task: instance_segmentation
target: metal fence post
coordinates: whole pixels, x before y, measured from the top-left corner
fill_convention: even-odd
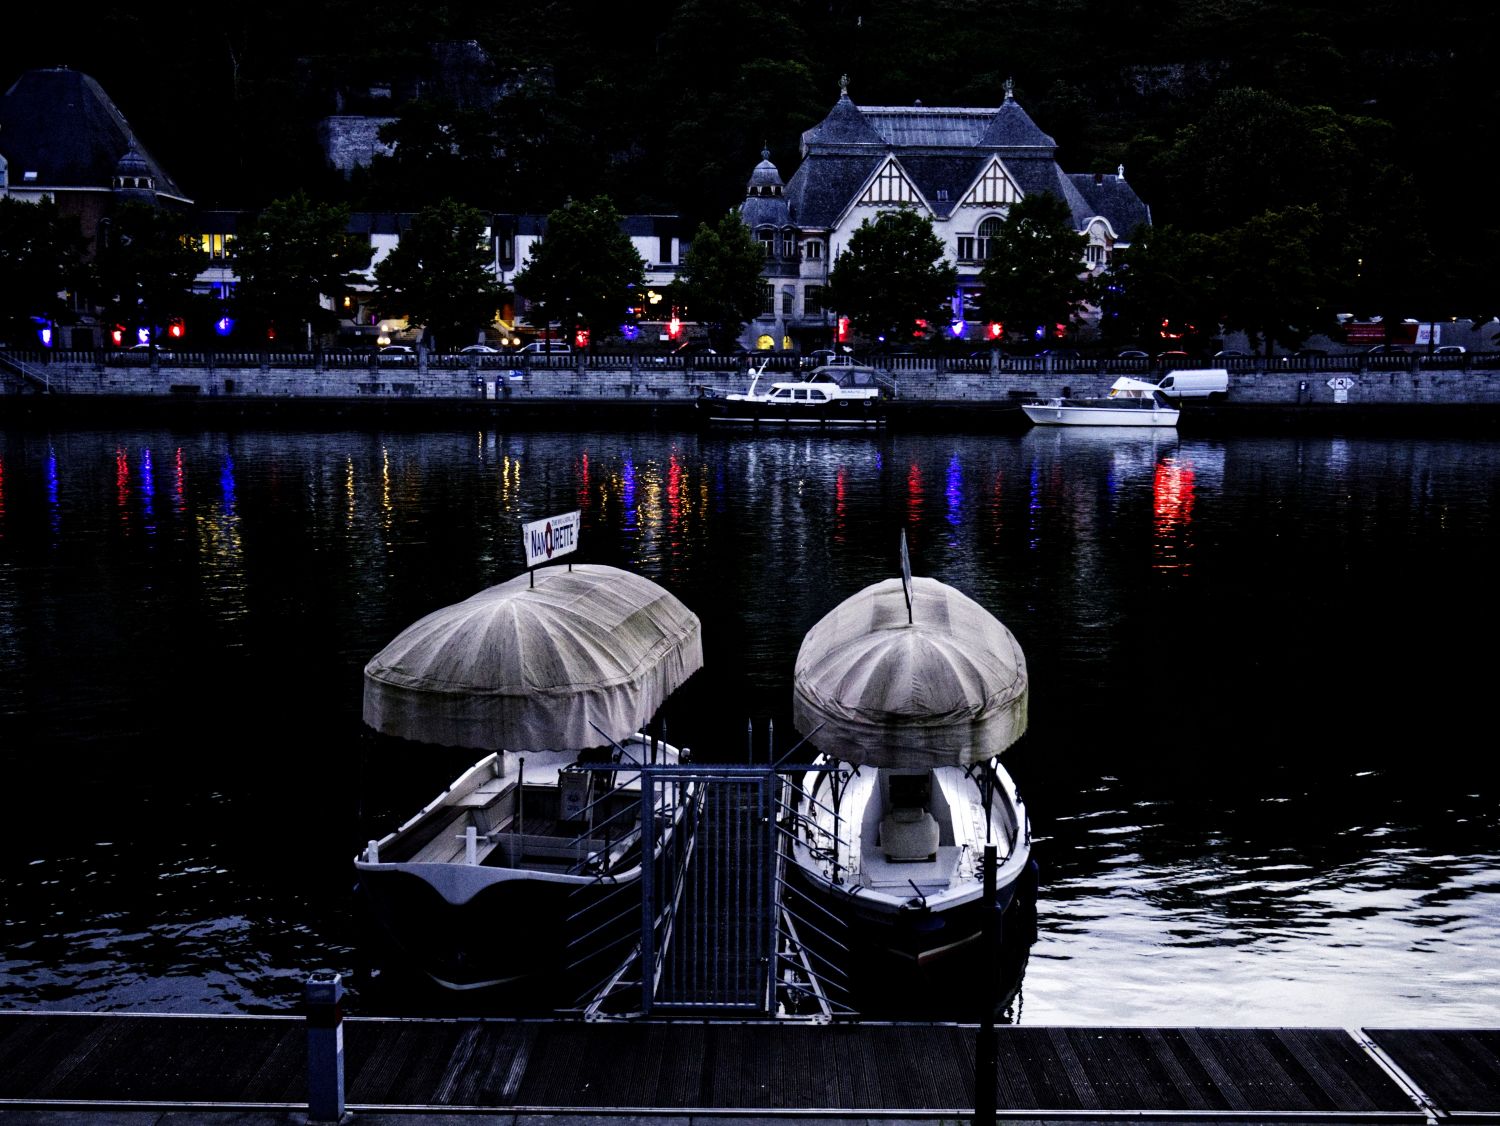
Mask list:
[[[308,1118],[317,1122],[338,1122],[343,1118],[345,1109],[343,1036],[341,1000],[344,992],[340,975],[332,971],[317,971],[309,976],[305,986],[307,1035]]]

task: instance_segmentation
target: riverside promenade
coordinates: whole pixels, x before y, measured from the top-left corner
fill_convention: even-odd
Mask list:
[[[62,416],[125,411],[243,417],[317,413],[391,421],[451,416],[517,423],[565,420],[689,422],[702,390],[742,391],[749,382],[746,357],[697,358],[596,353],[555,356],[456,355],[387,359],[359,353],[36,353],[0,352],[0,414]],[[1500,353],[1351,355],[1284,358],[1228,357],[1229,392],[1220,399],[1186,399],[1182,425],[1250,423],[1434,422],[1486,430],[1500,424]],[[1060,362],[1045,358],[1009,358],[896,356],[873,360],[896,386],[888,417],[893,427],[954,426],[971,429],[1026,429],[1019,403],[1039,397],[1104,394],[1119,375],[1158,380],[1166,369],[1145,358]],[[810,370],[803,356],[770,355],[762,384]]]

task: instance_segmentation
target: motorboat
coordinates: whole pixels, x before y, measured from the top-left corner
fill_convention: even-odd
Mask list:
[[[1035,897],[1030,822],[1014,781],[995,760],[1026,728],[1028,690],[1025,658],[1010,631],[969,597],[935,579],[905,575],[869,586],[833,609],[803,638],[794,675],[793,724],[820,753],[801,780],[799,801],[789,826],[789,883],[842,926],[853,950],[924,967],[971,949],[1014,902]]]
[[[355,859],[356,898],[366,922],[368,951],[392,969],[413,971],[450,991],[524,985],[570,1003],[629,960],[641,937],[643,871],[681,850],[696,800],[692,783],[657,779],[647,788],[643,772],[654,765],[672,766],[684,755],[641,725],[702,663],[700,620],[671,594],[644,576],[597,563],[543,566],[427,615],[403,631],[365,665],[363,718],[372,729],[400,739],[489,752],[398,829],[368,843]]]
[[[790,870],[807,894],[844,923],[851,941],[866,951],[924,967],[970,948],[982,936],[984,904],[984,854],[987,840],[997,845],[996,910],[1007,911],[1015,897],[1035,892],[1035,868],[1030,855],[1031,834],[1025,807],[1009,774],[996,763],[914,769],[843,765],[822,755],[801,781],[805,812],[797,819]]]
[[[1081,397],[1062,397],[1024,403],[1021,408],[1034,425],[1085,426],[1176,427],[1181,412],[1154,383],[1121,376],[1112,386],[1107,396]]]
[[[775,381],[765,388],[760,384],[768,363],[751,372],[749,387],[743,392],[721,392],[712,388],[702,388],[696,403],[701,416],[711,424],[762,426],[810,425],[826,427],[877,427],[886,423],[886,402],[894,396],[894,382],[872,367],[843,362],[820,365],[800,379]]]
[[[668,849],[689,818],[695,797],[693,784],[662,783],[651,796],[652,816],[643,819],[640,763],[676,764],[679,749],[640,732],[600,752],[492,753],[471,766],[441,794],[393,832],[368,844],[355,860],[358,892],[377,947],[446,989],[467,990],[537,981],[588,981],[593,969],[610,969],[639,932],[643,823],[651,828],[653,852]]]

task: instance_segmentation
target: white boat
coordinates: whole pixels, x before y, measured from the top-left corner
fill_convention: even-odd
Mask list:
[[[638,725],[702,664],[700,620],[671,594],[642,576],[599,564],[542,567],[423,617],[398,635],[365,668],[364,719],[374,730],[404,739],[491,751],[399,828],[366,846],[355,860],[357,901],[368,924],[367,946],[392,967],[415,971],[455,991],[525,983],[569,1000],[626,961],[640,937],[642,863],[662,855],[691,824],[692,786],[665,782],[652,788],[650,813],[643,809],[640,764],[675,762],[677,749],[642,735]],[[652,845],[641,845],[643,823]]]
[[[677,763],[678,749],[638,733],[616,746],[607,758],[617,770],[589,769],[573,752],[493,753],[480,760],[412,818],[362,851],[354,862],[361,905],[377,948],[418,969],[441,987],[460,991],[539,980],[584,982],[620,961],[639,932],[641,865],[641,774],[631,763]],[[692,786],[664,783],[653,797],[654,851],[667,848],[688,817],[694,797]]]
[[[1034,425],[1089,426],[1176,427],[1181,411],[1152,383],[1121,376],[1112,386],[1108,395],[1103,397],[1060,397],[1022,404],[1022,410]]]
[[[861,766],[840,771],[835,761],[822,757],[801,782],[807,803],[793,842],[793,873],[808,893],[848,924],[854,941],[870,951],[924,967],[965,950],[981,938],[985,906],[983,865],[986,840],[997,844],[996,910],[1005,911],[1017,894],[1029,894],[1035,887],[1035,868],[1030,856],[1030,829],[1025,808],[1008,773],[992,762],[965,768],[947,766],[918,770]],[[986,785],[992,792],[986,814]]]
[[[801,379],[776,381],[761,389],[761,382],[768,360],[751,373],[750,384],[745,392],[722,393],[708,387],[701,390],[697,403],[701,416],[711,424],[763,426],[811,425],[826,427],[875,427],[885,424],[885,404],[894,393],[894,383],[876,369],[850,363],[835,363],[817,367]]]
[[[877,582],[840,604],[808,633],[799,652],[794,680],[794,724],[821,753],[801,782],[802,803],[791,829],[790,879],[807,897],[847,925],[849,942],[858,951],[926,966],[972,947],[985,935],[986,917],[994,918],[1036,887],[1029,820],[1013,780],[994,758],[1025,731],[1028,691],[1025,658],[1011,633],[987,611],[955,589],[928,577]],[[992,854],[995,900],[987,901],[985,868]]]

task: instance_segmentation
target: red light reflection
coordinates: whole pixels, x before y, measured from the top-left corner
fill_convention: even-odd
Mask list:
[[[1191,545],[1188,536],[1191,528],[1192,512],[1195,499],[1195,476],[1192,462],[1180,462],[1171,457],[1164,457],[1156,466],[1153,482],[1154,510],[1154,544],[1161,568],[1186,569],[1186,551]]]

